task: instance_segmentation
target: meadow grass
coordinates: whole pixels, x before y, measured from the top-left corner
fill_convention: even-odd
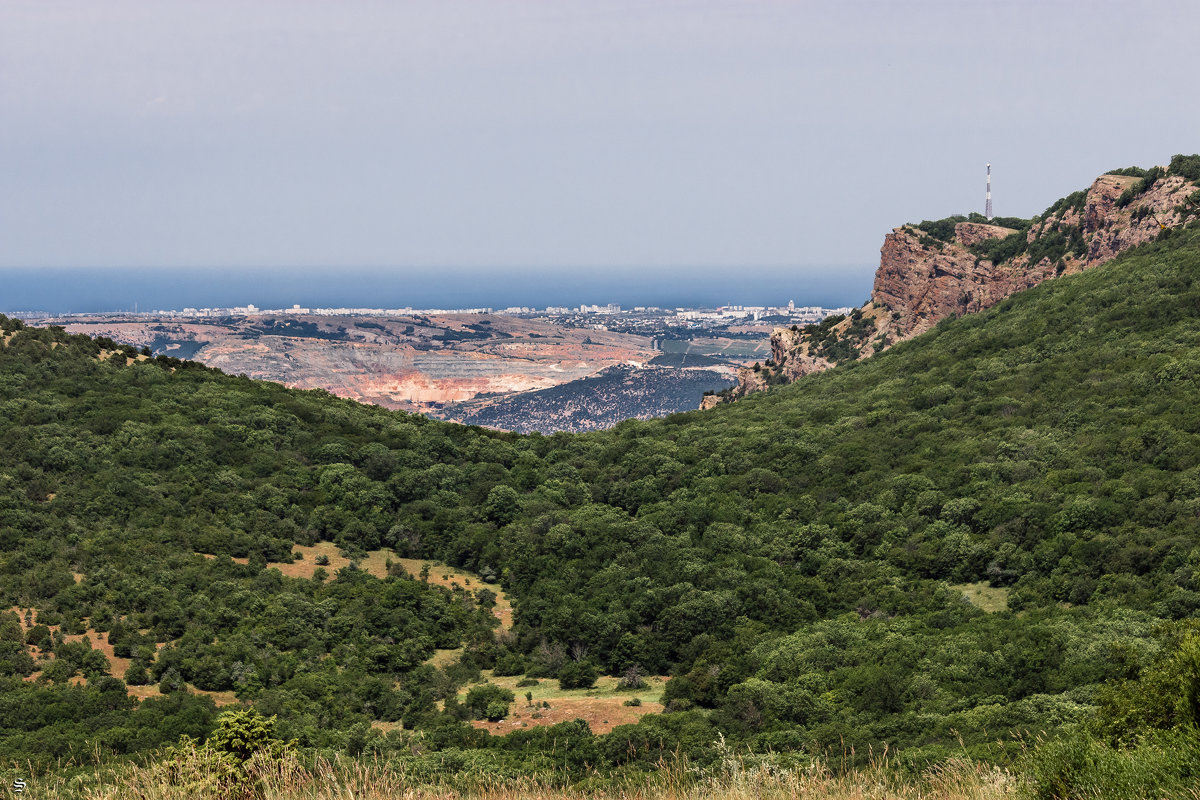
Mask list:
[[[410,780],[401,766],[377,760],[336,757],[304,761],[293,754],[274,760],[252,758],[242,774],[231,778],[204,748],[191,748],[149,765],[105,768],[71,777],[48,777],[30,781],[23,797],[61,800],[284,800],[519,800],[770,800],[807,797],[813,800],[1000,800],[1019,797],[1019,782],[1009,771],[997,766],[962,759],[948,760],[912,777],[887,757],[875,759],[865,768],[840,771],[818,762],[805,769],[777,769],[727,753],[713,769],[694,769],[681,762],[662,763],[656,772],[643,779],[586,780],[584,787],[561,787],[561,776],[532,776],[518,780],[432,783]]]

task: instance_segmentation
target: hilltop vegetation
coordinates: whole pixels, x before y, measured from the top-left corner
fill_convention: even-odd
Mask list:
[[[98,659],[49,636],[55,660],[32,664],[29,635],[16,618],[3,622],[3,757],[36,759],[91,750],[127,755],[213,729],[213,703],[185,689],[223,689],[277,719],[279,737],[303,747],[377,753],[421,775],[470,774],[504,780],[535,773],[570,782],[601,771],[637,775],[671,752],[699,765],[716,763],[718,735],[787,766],[824,754],[858,763],[887,744],[912,766],[960,753],[1005,761],[1018,755],[1017,731],[1070,731],[1119,761],[1150,731],[1187,728],[1189,706],[1163,708],[1157,693],[1128,687],[1200,685],[1184,623],[1200,606],[1200,405],[1200,235],[1193,226],[1085,273],[1047,282],[881,354],[712,411],[620,425],[598,434],[523,437],[446,424],[229,376],[186,362],[102,354],[93,340],[5,320],[0,380],[0,607],[34,608],[39,623],[105,632],[167,696],[135,704]],[[453,698],[484,669],[545,680],[580,672],[670,674],[664,712],[598,737],[578,722],[490,737],[463,722],[474,713]],[[348,567],[319,581],[287,578],[267,564],[292,559],[292,545],[332,540],[353,557],[384,546],[405,557],[435,558],[501,583],[516,606],[512,632],[495,632],[487,594],[442,589],[401,573],[381,579]],[[462,646],[461,660],[442,668],[423,663],[435,650]],[[1064,762],[1050,752],[1039,775],[1056,785]],[[1186,747],[1175,746],[1171,771],[1190,770]],[[1102,686],[1126,680],[1123,707]],[[385,735],[370,723],[403,722]]]
[[[772,358],[761,368],[739,370],[739,385],[709,401],[707,405],[734,400],[849,361],[867,359],[897,343],[923,333],[942,319],[982,310],[1053,277],[1072,274],[1103,264],[1130,248],[1154,241],[1162,232],[1183,229],[1200,218],[1200,155],[1175,155],[1166,167],[1120,169],[1102,175],[1087,189],[1064,196],[1030,220],[1002,216],[989,220],[981,214],[959,215],[900,226],[885,237],[870,299],[850,317],[802,328],[775,328],[770,339]]]

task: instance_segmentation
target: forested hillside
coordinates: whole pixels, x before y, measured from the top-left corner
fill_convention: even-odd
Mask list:
[[[578,778],[596,769],[649,769],[666,751],[703,763],[716,758],[715,739],[797,760],[829,750],[857,759],[887,744],[915,763],[960,751],[1003,760],[1018,752],[1017,731],[1047,731],[1092,718],[1103,683],[1159,674],[1188,639],[1181,624],[1200,608],[1200,281],[1200,233],[1192,226],[1082,274],[1055,279],[862,361],[730,405],[585,435],[519,436],[462,427],[224,375],[194,364],[112,350],[112,344],[5,320],[0,360],[0,608],[36,609],[32,622],[103,633],[131,655],[130,675],[107,676],[104,660],[12,616],[1,625],[0,756],[33,759],[92,749],[124,755],[212,728],[215,709],[186,687],[229,692],[278,719],[280,735],[311,747],[375,751],[407,763],[506,775],[547,767]],[[590,668],[610,674],[670,674],[666,711],[598,738],[576,723],[489,738],[460,721],[473,713],[453,699],[480,671],[572,680]],[[445,590],[399,572],[381,580],[353,567],[311,579],[287,578],[267,564],[291,560],[293,545],[332,540],[353,557],[384,546],[403,556],[435,558],[501,582],[516,607],[512,632],[494,633],[488,595]],[[1187,716],[1151,713],[1140,707],[1106,729],[1126,745],[1142,727],[1169,727]],[[129,700],[122,680],[160,683],[163,699]],[[461,647],[461,661],[445,668],[424,663],[435,648]],[[59,657],[34,664],[31,643]],[[404,722],[385,737],[370,722]]]

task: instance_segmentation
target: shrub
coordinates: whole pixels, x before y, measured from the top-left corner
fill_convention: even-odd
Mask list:
[[[485,683],[470,689],[464,701],[466,708],[470,710],[474,718],[493,720],[497,706],[504,706],[499,714],[499,719],[507,714],[508,705],[514,701],[515,697],[514,692],[489,683]]]
[[[1200,740],[1193,731],[1153,732],[1141,739],[1136,747],[1125,749],[1112,747],[1094,739],[1080,729],[1063,737],[1047,742],[1034,750],[1026,763],[1030,795],[1038,800],[1093,797],[1109,800],[1138,800],[1149,797],[1186,797],[1194,788],[1193,777],[1200,769]]]
[[[500,677],[522,675],[526,669],[526,664],[524,659],[521,654],[509,651],[501,653],[496,659],[493,669],[493,675]]]
[[[1173,156],[1166,172],[1170,175],[1178,175],[1192,181],[1200,181],[1200,154],[1193,154],[1189,156],[1185,156],[1181,154]]]
[[[253,709],[226,711],[219,717],[217,727],[207,740],[206,745],[217,752],[230,755],[242,764],[259,751],[266,751],[278,755],[286,745],[275,736],[275,717],[265,717]]]
[[[959,222],[967,221],[967,217],[960,215],[957,215],[934,221],[925,220],[915,226],[926,233],[931,237],[942,242],[952,242],[955,237],[955,225]]]
[[[1111,170],[1105,173],[1107,175],[1112,175],[1136,177],[1140,178],[1145,176],[1146,170],[1142,168],[1134,166],[1121,168]]]
[[[645,685],[641,671],[639,667],[635,665],[628,668],[618,683],[618,689],[637,689],[641,688]]]
[[[997,238],[985,240],[972,245],[969,249],[973,254],[986,258],[996,264],[1010,260],[1024,253],[1028,244],[1026,233],[1022,231],[1017,231],[1003,238]]]
[[[563,668],[558,670],[558,687],[563,688],[592,688],[600,674],[599,670],[586,661],[572,661],[563,664]]]
[[[569,662],[560,669],[557,676],[561,689],[592,688],[599,674],[595,666],[587,662],[580,661],[578,662]]]
[[[1146,171],[1145,175],[1138,182],[1133,184],[1122,193],[1114,203],[1119,208],[1123,208],[1129,205],[1133,200],[1147,191],[1162,177],[1164,173],[1161,167],[1156,166]]]

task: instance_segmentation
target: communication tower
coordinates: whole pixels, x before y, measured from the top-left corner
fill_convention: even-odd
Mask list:
[[[985,205],[985,217],[989,222],[993,219],[991,193],[990,172],[990,163],[986,164],[987,170],[986,186]]]

